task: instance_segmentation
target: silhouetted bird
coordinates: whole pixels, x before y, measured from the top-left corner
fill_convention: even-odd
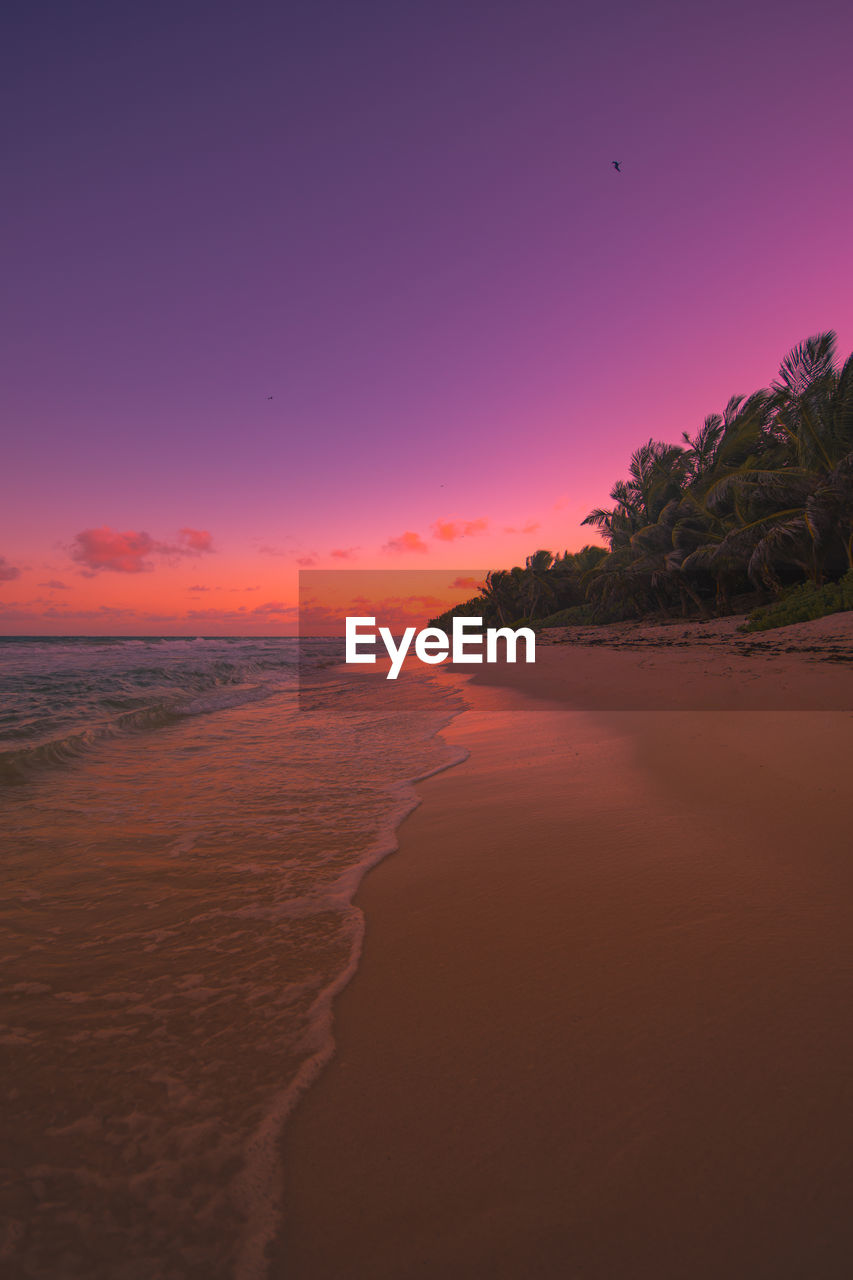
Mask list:
[[[267,400],[272,400],[274,397],[272,395],[268,395],[270,396],[267,396]]]
[[[620,162],[612,161],[612,165],[617,172],[621,172],[621,167]]]

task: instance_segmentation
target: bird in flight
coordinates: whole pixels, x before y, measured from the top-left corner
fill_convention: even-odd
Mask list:
[[[272,400],[274,397],[271,395],[266,396],[267,400]]]
[[[612,161],[612,165],[617,172],[621,172],[621,163],[616,160]]]

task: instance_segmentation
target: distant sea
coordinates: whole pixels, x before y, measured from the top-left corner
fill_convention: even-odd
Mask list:
[[[0,1271],[4,1276],[70,1280],[259,1279],[280,1212],[278,1148],[287,1113],[333,1052],[331,1003],[358,963],[365,921],[351,900],[365,870],[394,849],[396,827],[418,802],[412,782],[459,761],[439,732],[464,705],[456,685],[424,667],[394,682],[342,670],[340,642],[327,640],[208,638],[0,638],[0,835],[4,888],[0,913],[2,1147],[0,1189],[7,1234],[0,1238]]]

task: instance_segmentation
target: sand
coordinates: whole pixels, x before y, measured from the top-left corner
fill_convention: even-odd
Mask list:
[[[519,689],[538,698],[557,699],[578,709],[597,710],[799,710],[853,710],[853,611],[765,632],[741,633],[743,618],[735,617],[705,622],[625,623],[610,626],[547,630],[538,637],[536,664],[483,668],[473,679]]]
[[[848,711],[696,711],[697,665],[717,675],[728,665],[727,696],[754,684],[751,655],[737,652],[734,629],[723,623],[723,636],[682,649],[610,633],[611,679],[599,644],[545,646],[535,669],[490,668],[468,690],[474,708],[457,718],[445,735],[471,749],[468,762],[419,785],[424,804],[401,827],[399,851],[368,876],[357,898],[368,922],[362,965],[336,1007],[337,1057],[295,1112],[284,1137],[284,1222],[270,1275],[288,1280],[404,1280],[409,1277],[747,1278],[827,1280],[849,1276],[853,1257],[853,952],[853,804],[849,782],[853,717]],[[763,655],[807,706],[849,705],[853,667],[828,652],[852,634],[825,621],[767,635],[797,651]],[[624,710],[610,697],[627,652],[655,663],[644,675],[672,691],[667,658],[678,654],[686,710]],[[580,678],[601,711],[571,710]]]

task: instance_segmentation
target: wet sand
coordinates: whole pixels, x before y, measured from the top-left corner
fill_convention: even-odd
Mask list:
[[[591,681],[600,648],[553,646],[537,664],[535,701],[519,694],[523,668],[489,669],[471,687],[473,705],[444,735],[472,750],[468,762],[419,786],[424,804],[401,827],[399,851],[368,876],[357,899],[368,920],[363,962],[336,1011],[337,1057],[294,1114],[285,1135],[284,1223],[271,1270],[276,1280],[581,1277],[585,1280],[644,1277],[842,1280],[853,1257],[853,1019],[853,872],[850,768],[853,714],[835,711],[578,711],[567,709],[584,659]],[[807,684],[816,658],[813,651],[784,655],[790,680]],[[849,663],[826,662],[843,704],[852,674]],[[709,663],[709,651],[695,646],[693,662]]]

